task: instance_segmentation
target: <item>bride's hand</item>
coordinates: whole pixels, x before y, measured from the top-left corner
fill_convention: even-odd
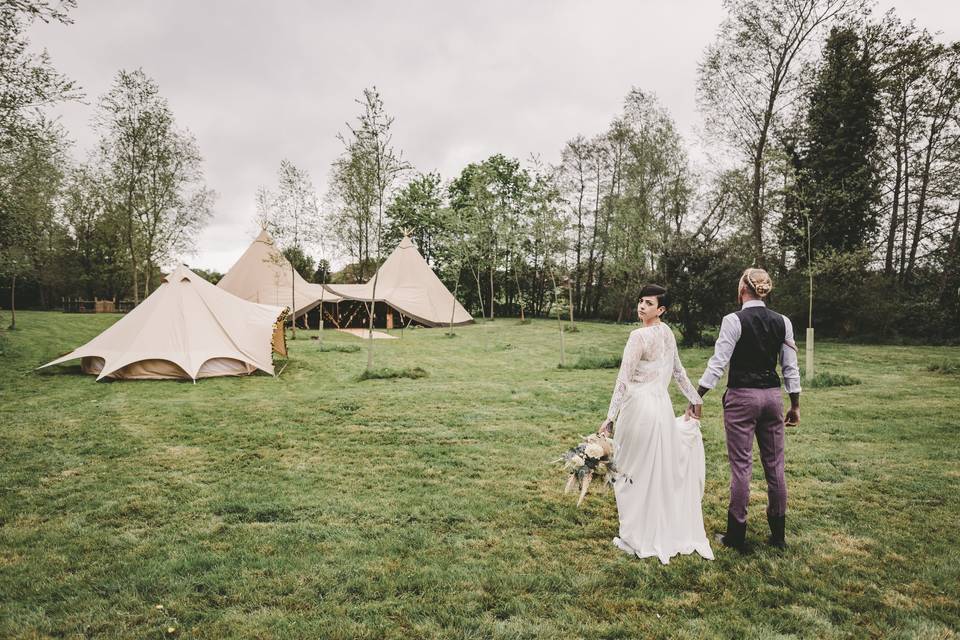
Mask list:
[[[597,430],[598,434],[605,434],[609,436],[612,431],[612,421],[609,419],[604,419],[600,424]]]
[[[688,420],[692,419],[700,420],[702,416],[702,404],[693,405],[691,402],[688,406],[685,412],[685,420],[690,421]]]

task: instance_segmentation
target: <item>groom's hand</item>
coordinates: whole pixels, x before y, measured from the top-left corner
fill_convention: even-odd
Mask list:
[[[799,425],[800,421],[800,414],[799,407],[795,407],[788,410],[785,417],[785,426],[791,427]]]
[[[700,420],[702,415],[702,404],[695,405],[691,403],[689,403],[685,413],[685,419],[690,420],[691,418],[695,419]]]

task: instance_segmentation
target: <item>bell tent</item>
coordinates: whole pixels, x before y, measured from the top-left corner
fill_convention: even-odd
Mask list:
[[[164,278],[156,290],[125,316],[85,345],[40,367],[47,367],[80,358],[82,372],[97,375],[97,379],[193,379],[219,376],[251,374],[258,369],[274,375],[271,350],[286,354],[282,323],[287,311],[284,307],[247,302],[211,284],[185,267],[180,266]]]

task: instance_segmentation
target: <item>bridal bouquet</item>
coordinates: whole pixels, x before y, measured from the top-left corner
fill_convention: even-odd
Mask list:
[[[613,440],[605,434],[595,433],[584,437],[581,443],[566,452],[554,462],[561,463],[570,476],[563,492],[568,493],[578,486],[579,490],[578,506],[582,503],[589,489],[591,483],[595,478],[611,483],[615,480],[615,468],[613,459],[614,447]]]

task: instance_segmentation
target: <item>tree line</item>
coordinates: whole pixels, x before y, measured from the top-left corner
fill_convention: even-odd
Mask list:
[[[375,86],[358,98],[358,116],[337,135],[342,151],[329,169],[322,197],[307,170],[282,160],[275,185],[257,190],[257,221],[272,232],[297,270],[312,281],[366,282],[403,235],[408,233],[443,281],[478,318],[544,316],[561,308],[569,317],[632,321],[637,292],[644,282],[661,282],[674,294],[673,318],[688,344],[710,342],[719,318],[733,306],[736,278],[745,266],[764,266],[777,281],[773,303],[802,327],[812,323],[824,335],[849,339],[954,341],[960,338],[960,46],[890,12],[877,17],[864,0],[726,0],[726,17],[700,60],[696,93],[705,128],[697,146],[684,139],[667,109],[647,90],[631,88],[605,130],[577,136],[561,145],[557,163],[495,155],[469,164],[453,177],[416,169],[406,161],[393,136],[396,125]],[[77,89],[44,55],[31,54],[23,30],[32,20],[70,20],[64,11],[42,2],[3,5],[3,69],[34,70],[4,85],[0,169],[0,279],[30,304],[53,307],[62,296],[143,297],[156,287],[161,266],[186,251],[211,213],[214,194],[204,185],[200,153],[191,134],[177,125],[156,84],[141,70],[119,72],[111,89],[98,103],[99,144],[82,164],[69,161],[63,132],[43,117],[45,104],[76,98]],[[331,261],[346,265],[331,273]]]

